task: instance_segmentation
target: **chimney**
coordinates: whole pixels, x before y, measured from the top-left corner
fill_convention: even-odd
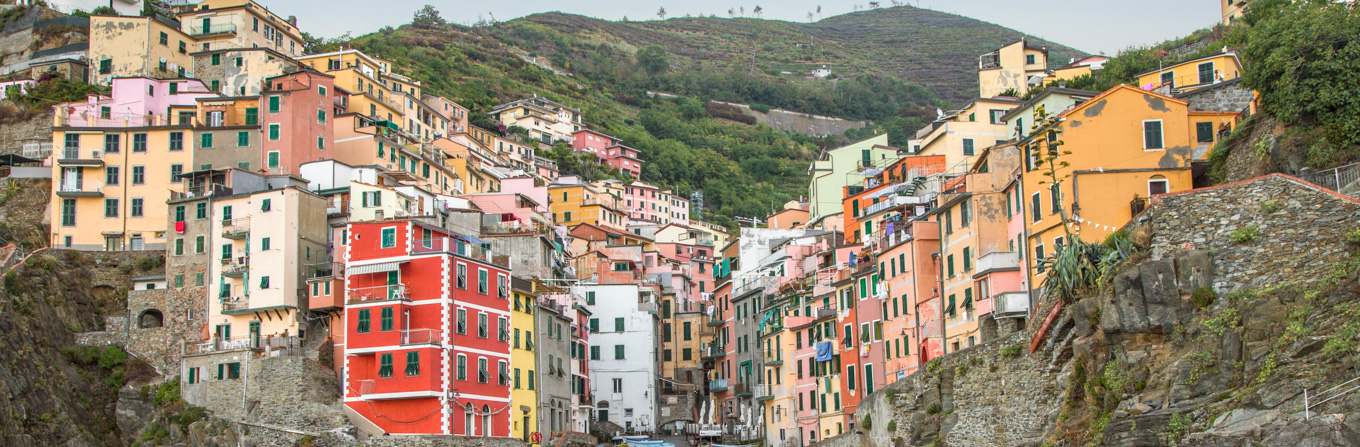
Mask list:
[[[287,20],[289,24],[290,24],[295,27],[297,26],[297,21],[296,16],[290,15]]]

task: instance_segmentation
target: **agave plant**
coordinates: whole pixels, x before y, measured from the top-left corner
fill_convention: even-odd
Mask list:
[[[1105,252],[1099,245],[1088,243],[1073,235],[1069,243],[1065,244],[1051,257],[1038,260],[1039,266],[1046,270],[1047,274],[1043,282],[1046,297],[1052,299],[1060,299],[1067,303],[1074,302],[1082,291],[1098,286],[1102,276],[1102,265]]]

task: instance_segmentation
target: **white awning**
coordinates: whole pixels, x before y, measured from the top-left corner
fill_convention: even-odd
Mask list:
[[[382,263],[379,263],[347,268],[347,273],[352,275],[355,274],[364,274],[394,271],[400,270],[399,269],[401,262],[386,262]]]

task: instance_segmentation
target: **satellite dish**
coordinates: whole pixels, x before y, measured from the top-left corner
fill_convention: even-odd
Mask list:
[[[937,108],[937,120],[942,120],[946,118],[945,114],[941,109]]]

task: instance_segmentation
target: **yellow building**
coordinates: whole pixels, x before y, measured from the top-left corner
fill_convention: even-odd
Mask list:
[[[305,329],[306,302],[299,303],[299,297],[304,295],[308,270],[313,264],[330,262],[327,251],[326,201],[308,190],[306,179],[289,176],[269,176],[265,181],[279,188],[250,193],[218,197],[212,203],[214,219],[207,246],[177,239],[173,242],[172,255],[190,247],[198,254],[206,250],[215,261],[209,263],[208,282],[208,324],[216,341],[224,344],[222,348],[279,346]]]
[[[1179,93],[1196,89],[1219,82],[1235,79],[1241,77],[1242,67],[1241,63],[1234,52],[1225,52],[1180,63],[1137,75],[1138,85],[1146,89],[1169,83],[1172,92]]]
[[[1221,4],[1221,22],[1225,25],[1232,23],[1242,17],[1249,9],[1248,4],[1248,0],[1218,0]]]
[[[298,58],[299,62],[321,72],[335,77],[334,86],[350,93],[347,111],[369,117],[375,120],[396,123],[404,122],[405,107],[382,79],[387,64],[356,50],[343,50],[335,52],[311,55]]]
[[[292,17],[285,19],[276,15],[263,6],[251,0],[205,0],[196,4],[179,8],[178,15],[182,31],[198,40],[201,46],[198,51],[232,48],[266,48],[296,59],[306,51],[301,33]]]
[[[538,431],[538,419],[539,396],[535,385],[537,360],[534,350],[537,336],[536,319],[534,315],[538,301],[529,282],[515,278],[512,282],[512,300],[510,323],[512,330],[512,342],[510,356],[510,364],[513,371],[510,404],[512,410],[510,438],[529,439],[528,435]]]
[[[573,134],[582,128],[581,120],[582,114],[580,110],[534,95],[533,97],[515,101],[494,107],[489,113],[495,120],[507,126],[518,126],[527,130],[531,138],[549,145],[559,142],[571,142]]]
[[[228,49],[217,49],[192,53],[194,60],[193,72],[196,78],[202,80],[214,91],[227,96],[239,97],[260,95],[266,79],[297,70],[300,64],[281,53],[263,48],[232,48]]]
[[[403,134],[360,115],[344,114],[335,117],[335,128],[334,159],[352,166],[374,165],[383,168],[395,179],[405,184],[415,185],[436,194],[451,195],[463,193],[463,185],[458,174],[449,168],[447,160],[453,157],[445,149],[458,146],[447,140],[438,140],[430,144],[416,144]]]
[[[95,85],[110,86],[114,78],[143,76],[157,78],[175,78],[194,77],[194,58],[190,53],[198,48],[197,39],[181,31],[174,21],[162,18],[111,16],[90,16],[89,53],[91,72],[90,82]]]
[[[593,185],[581,183],[553,183],[548,186],[549,208],[555,224],[571,227],[584,223],[626,231],[627,215],[622,211],[619,197]]]
[[[1109,61],[1108,57],[1096,55],[1092,55],[1079,60],[1074,59],[1067,65],[1054,69],[1051,75],[1045,78],[1045,84],[1051,84],[1063,81],[1069,81],[1084,75],[1089,75],[1103,68],[1103,64]]]
[[[946,171],[965,172],[976,158],[984,149],[1007,139],[1007,131],[1005,122],[1002,118],[1007,112],[1021,104],[1018,100],[993,98],[975,100],[960,110],[950,113],[918,131],[912,151],[914,155],[943,155],[947,166]]]
[[[163,250],[166,242],[166,202],[171,192],[183,188],[176,176],[196,169],[195,152],[205,143],[212,144],[211,137],[200,136],[195,99],[213,96],[199,80],[161,80],[140,77],[115,79],[112,95],[93,97],[87,101],[59,104],[52,124],[54,153],[51,229],[52,246],[86,250]]]
[[[1024,38],[1018,41],[978,57],[979,96],[985,98],[990,98],[1001,95],[1008,90],[1014,89],[1021,97],[1031,88],[1042,82],[1042,76],[1046,75],[1048,51],[1045,46],[1037,46]],[[1038,81],[1033,80],[1037,76],[1041,76]]]
[[[1040,126],[1016,144],[1023,149],[1025,167],[1022,173],[1023,189],[1029,196],[1025,198],[1028,240],[1026,248],[1035,260],[1050,256],[1065,244],[1069,233],[1087,242],[1098,243],[1143,210],[1150,195],[1193,189],[1192,165],[1206,159],[1220,132],[1232,124],[1235,112],[1191,112],[1186,102],[1126,85],[1120,85],[1057,115],[1056,124]],[[1035,166],[1035,157],[1047,151],[1046,140],[1062,140],[1061,150],[1072,152],[1060,156],[1059,161],[1069,165],[1058,170],[1060,181],[1055,185],[1046,174],[1049,165]],[[1029,284],[1036,286],[1042,283],[1043,272],[1032,271]]]

